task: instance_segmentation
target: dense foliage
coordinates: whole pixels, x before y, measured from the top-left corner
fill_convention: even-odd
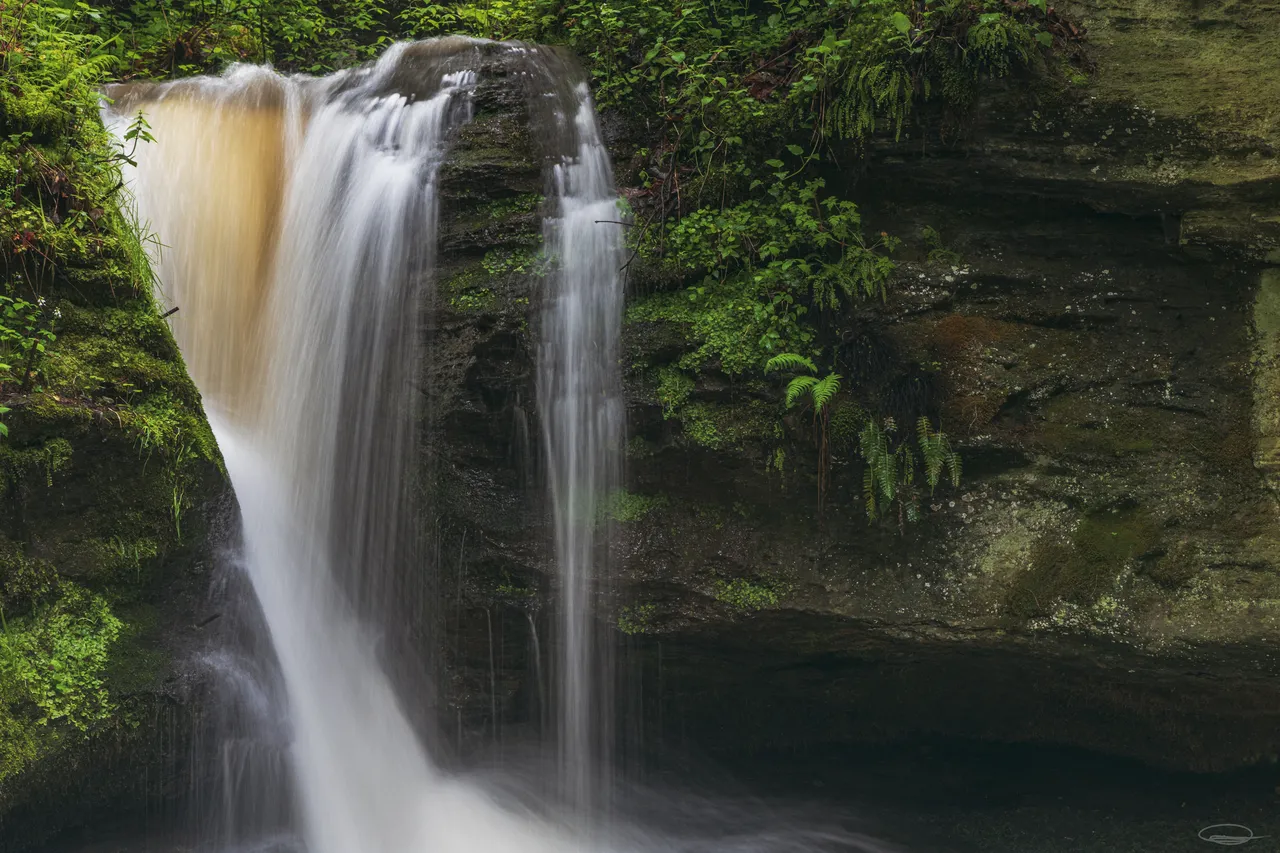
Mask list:
[[[628,321],[675,325],[688,340],[688,351],[673,362],[634,365],[649,376],[667,416],[680,421],[689,440],[712,447],[779,442],[778,419],[761,414],[766,361],[784,352],[835,365],[848,355],[839,348],[858,332],[858,303],[887,298],[895,273],[895,236],[867,236],[841,170],[856,161],[861,144],[873,133],[903,134],[914,106],[932,99],[961,115],[984,80],[1041,64],[1070,31],[1043,0],[620,0],[509,0],[416,4],[393,0],[142,0],[96,4],[59,2],[27,5],[17,17],[59,22],[58,50],[22,66],[32,78],[21,101],[37,113],[44,98],[114,73],[123,77],[164,77],[216,70],[233,61],[269,61],[284,69],[319,73],[370,59],[392,40],[457,33],[565,44],[583,58],[592,76],[598,104],[637,117],[634,137],[643,141],[633,168],[634,262],[628,266],[643,297],[631,300]],[[862,434],[886,417],[933,418],[935,411],[887,412],[863,372],[854,370],[818,420],[821,425],[843,404],[861,420],[844,435]],[[916,430],[882,431],[893,457],[913,469],[900,473],[894,501],[914,494],[914,461],[928,456]],[[714,373],[739,381],[745,394],[729,408],[699,398],[699,381]],[[18,347],[44,348],[53,332],[47,314],[29,313]],[[829,430],[814,430],[820,496],[825,494],[831,459]],[[847,441],[847,458],[879,444]],[[864,496],[874,518],[877,496],[868,488]]]

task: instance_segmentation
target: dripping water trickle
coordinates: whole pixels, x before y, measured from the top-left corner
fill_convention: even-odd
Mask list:
[[[559,209],[545,224],[546,242],[557,258],[539,350],[539,409],[543,415],[559,577],[558,736],[561,781],[566,800],[582,815],[609,811],[612,659],[610,643],[602,635],[593,600],[607,580],[608,545],[603,501],[618,482],[623,410],[618,379],[617,352],[622,297],[620,275],[623,249],[612,173],[587,86],[582,82],[572,88],[571,115],[557,114],[554,126],[565,130],[564,157],[553,166],[552,186]]]

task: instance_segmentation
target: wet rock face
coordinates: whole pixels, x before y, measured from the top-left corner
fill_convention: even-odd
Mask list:
[[[861,469],[851,449],[837,450],[828,507],[817,516],[813,450],[803,424],[790,424],[777,445],[745,441],[711,450],[666,419],[643,371],[629,372],[628,487],[611,511],[617,521],[616,592],[603,606],[628,641],[631,729],[648,739],[726,751],[886,739],[923,733],[1074,744],[1173,767],[1220,769],[1274,759],[1279,750],[1280,528],[1273,485],[1277,426],[1274,223],[1280,200],[1274,115],[1219,103],[1235,79],[1235,57],[1183,98],[1170,59],[1152,58],[1140,83],[1126,83],[1122,65],[1153,38],[1204,32],[1197,21],[1218,21],[1188,60],[1204,64],[1230,48],[1247,53],[1273,37],[1254,14],[1233,4],[1153,2],[1080,4],[1098,73],[1063,90],[1016,84],[984,101],[961,130],[929,114],[903,140],[877,140],[854,188],[869,226],[907,239],[890,302],[851,321],[850,338],[874,342],[855,355],[928,380],[919,392],[961,444],[966,471],[960,488],[939,488],[917,525],[869,525],[861,509]],[[539,288],[536,260],[541,163],[518,104],[493,102],[463,133],[445,195],[442,271],[430,320],[428,472],[449,665],[447,716],[489,736],[539,722],[534,639],[545,619],[550,565],[532,373]],[[680,347],[678,331],[636,324],[625,328],[626,365],[667,361]],[[743,412],[772,404],[769,394],[705,374],[694,395]],[[617,163],[646,142],[615,116]],[[933,254],[917,236],[925,225],[938,230],[949,254]],[[1265,71],[1253,85],[1280,92],[1280,75]]]

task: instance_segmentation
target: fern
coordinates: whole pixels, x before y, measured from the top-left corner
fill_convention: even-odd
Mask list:
[[[913,100],[915,85],[910,74],[900,66],[881,63],[847,73],[845,85],[829,111],[826,132],[844,139],[864,139],[877,129],[878,119],[882,116],[894,127],[896,137],[900,135]]]
[[[788,384],[786,394],[786,407],[789,409],[793,407],[799,397],[819,384],[819,380],[815,377],[811,376],[800,376],[795,378]]]
[[[893,419],[886,419],[884,429],[873,419],[868,418],[859,436],[860,451],[866,465],[863,479],[864,495],[868,517],[873,521],[879,517],[882,507],[892,503],[897,495],[898,474],[896,456],[889,448],[889,435],[894,429]]]
[[[841,378],[838,374],[832,373],[812,385],[810,391],[815,410],[819,412],[824,411],[827,405],[839,390]]]
[[[811,359],[794,353],[781,353],[769,359],[765,367],[766,372],[785,369],[794,370],[806,370],[810,373],[817,373],[817,367]]]
[[[895,446],[892,439],[898,427],[892,418],[886,418],[882,424],[868,418],[859,435],[859,449],[866,465],[863,477],[864,499],[869,520],[875,521],[896,505],[900,527],[907,521],[914,522],[919,518],[918,494],[915,486],[918,469],[922,468],[931,493],[946,472],[953,485],[958,485],[961,471],[960,458],[943,432],[934,430],[926,417],[921,417],[916,424],[916,448],[912,447],[909,439]]]
[[[924,465],[926,479],[932,492],[936,487],[945,468],[954,487],[959,484],[961,465],[959,454],[953,450],[945,433],[933,430],[927,418],[921,417],[917,423],[917,438]]]

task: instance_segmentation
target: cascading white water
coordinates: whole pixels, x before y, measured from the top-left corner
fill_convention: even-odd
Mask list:
[[[141,214],[156,227],[165,246],[157,267],[165,296],[181,309],[174,329],[200,388],[240,503],[246,564],[285,680],[292,728],[295,787],[308,849],[314,853],[399,850],[423,835],[422,802],[435,783],[434,772],[374,653],[375,637],[356,617],[351,598],[337,580],[350,569],[338,561],[355,557],[390,559],[397,539],[397,513],[385,510],[404,494],[404,482],[339,483],[340,459],[382,452],[405,464],[412,446],[413,415],[407,385],[416,311],[411,279],[429,270],[435,217],[434,180],[451,124],[463,117],[474,72],[445,74],[435,95],[415,102],[377,89],[398,58],[394,51],[354,86],[341,77],[323,84],[283,79],[262,69],[237,68],[224,78],[173,88],[145,107],[159,144],[144,159],[132,186]],[[338,546],[343,541],[362,543],[355,550]]]
[[[141,154],[130,183],[141,220],[150,223],[165,248],[155,261],[163,298],[180,309],[173,325],[223,452],[242,515],[244,559],[287,689],[295,794],[305,846],[310,853],[535,849],[553,838],[536,823],[506,815],[473,791],[444,780],[424,750],[375,651],[383,633],[361,619],[372,576],[396,566],[413,522],[406,485],[413,449],[412,373],[416,349],[417,289],[431,277],[436,228],[435,180],[451,128],[467,119],[476,42],[458,39],[391,48],[372,69],[319,79],[280,77],[267,69],[238,66],[223,77],[142,89],[122,87],[105,115],[118,132],[141,108],[159,142]],[[559,560],[564,572],[562,703],[565,788],[577,805],[587,804],[588,765],[599,757],[588,741],[600,731],[592,717],[588,588],[595,548],[593,527],[597,494],[608,484],[619,422],[614,359],[618,315],[616,226],[596,226],[591,220],[616,218],[609,167],[584,85],[563,120],[574,145],[555,166],[556,213],[546,227],[558,264],[544,335],[542,382]],[[407,97],[389,83],[409,66],[412,56],[419,97]]]
[[[623,261],[623,244],[612,172],[585,82],[572,87],[574,115],[557,114],[557,124],[568,129],[569,153],[554,167],[553,188],[559,203],[558,217],[546,220],[546,241],[556,256],[556,269],[541,336],[539,375],[539,407],[542,414],[554,518],[560,589],[559,752],[564,797],[581,813],[607,809],[611,710],[609,699],[610,662],[607,642],[598,636],[592,596],[607,556],[607,539],[595,534],[607,522],[603,501],[617,483],[624,410],[618,382],[617,350],[622,298],[620,271]]]

